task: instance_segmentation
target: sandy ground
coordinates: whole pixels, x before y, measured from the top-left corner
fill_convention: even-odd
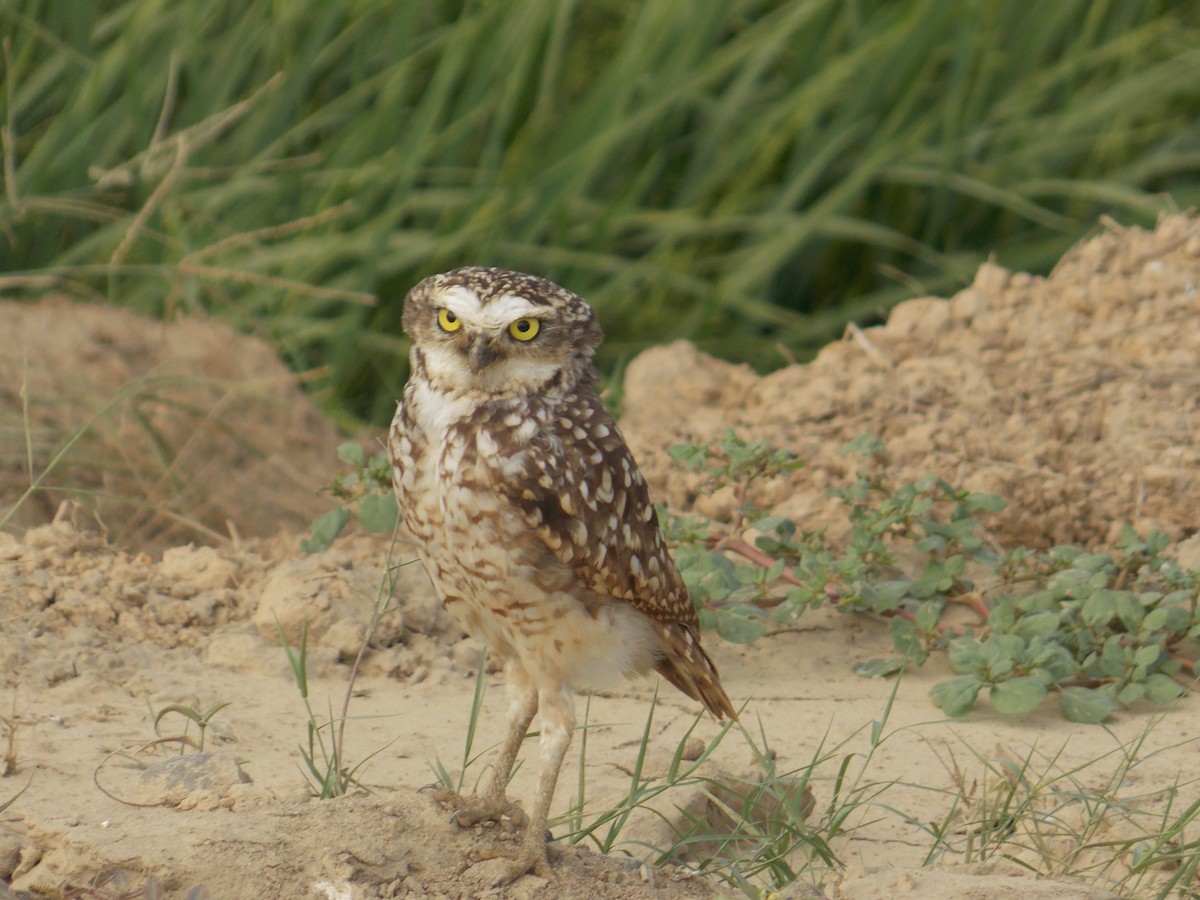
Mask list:
[[[727,884],[640,862],[663,828],[657,815],[636,815],[609,856],[560,840],[556,874],[490,890],[488,850],[513,840],[506,828],[457,829],[430,791],[436,759],[459,771],[480,650],[448,620],[417,567],[402,568],[396,603],[374,635],[350,704],[346,751],[365,788],[334,800],[312,800],[301,766],[308,718],[278,637],[309,622],[309,702],[320,722],[341,707],[353,658],[373,607],[389,547],[383,540],[351,535],[323,555],[298,553],[299,511],[329,471],[336,436],[256,342],[217,330],[184,400],[153,406],[170,462],[144,489],[150,514],[102,506],[101,515],[45,502],[0,538],[0,805],[15,797],[0,815],[0,897],[59,896],[271,897],[700,897],[737,895]],[[863,432],[885,439],[889,474],[900,480],[930,472],[1013,501],[992,524],[999,545],[1106,544],[1124,523],[1167,530],[1190,565],[1200,564],[1200,297],[1200,225],[1174,216],[1152,233],[1112,228],[1073,251],[1047,280],[983,266],[974,285],[950,299],[918,299],[895,309],[888,323],[826,348],[814,362],[760,377],[677,344],[645,353],[628,368],[623,426],[658,495],[677,509],[726,516],[733,497],[701,494],[696,477],[668,463],[667,446],[712,437],[727,426],[796,451],[808,467],[756,489],[756,503],[836,534],[837,506],[824,492],[853,474],[839,448]],[[1177,811],[1200,798],[1200,724],[1189,696],[1171,710],[1135,706],[1100,727],[1068,724],[1050,702],[1019,721],[978,715],[946,722],[927,693],[950,669],[938,659],[896,681],[855,677],[853,663],[892,653],[885,626],[875,621],[820,610],[748,647],[705,639],[755,741],[766,737],[781,773],[811,766],[816,823],[848,788],[836,780],[843,763],[863,793],[833,848],[845,867],[812,864],[786,897],[1056,897],[1150,896],[1169,870],[1126,881],[1133,837],[1173,796]],[[212,323],[120,324],[149,331],[139,358],[100,313],[0,304],[0,313],[31,349],[20,366],[0,357],[5,423],[34,420],[50,455],[56,427],[87,421],[88,398],[161,375],[169,357],[146,349],[220,327]],[[697,714],[692,702],[649,679],[593,696],[587,709],[586,822],[625,794],[655,687],[660,687],[645,772],[661,776]],[[969,823],[997,787],[996,771],[1022,761],[1065,831],[1087,819],[1080,791],[1117,791],[1130,813],[1105,817],[1091,839],[1104,847],[1075,855],[1063,834],[1015,832],[983,851]],[[89,477],[129,496],[139,488],[133,451],[106,469],[96,457],[133,430],[118,408],[54,475],[60,485]],[[206,733],[207,767],[179,783],[154,765],[178,759],[178,743],[148,743],[185,729],[172,704],[204,711],[223,702]],[[501,738],[504,696],[490,673],[467,787],[484,773],[488,749]],[[744,772],[753,764],[749,743],[731,732],[705,771]],[[581,783],[578,738],[560,780],[555,810],[566,812]],[[259,360],[253,398],[229,386],[252,377],[221,370],[219,346],[240,360]],[[78,372],[64,366],[41,332],[66,319]],[[21,453],[5,450],[4,508],[21,494]],[[657,808],[698,808],[695,788],[680,787]],[[528,798],[534,765],[518,771],[511,793]],[[947,819],[949,851],[937,853],[930,827]],[[225,468],[241,489],[202,489]],[[38,412],[40,399],[59,391],[61,416]],[[291,533],[270,536],[264,502]],[[884,719],[884,739],[869,756],[871,724]],[[223,457],[221,435],[240,428],[236,450]],[[29,380],[32,413],[22,414],[20,379]],[[718,727],[704,719],[693,734],[707,741]],[[268,429],[305,438],[271,443]],[[957,796],[966,796],[965,815],[949,815]]]

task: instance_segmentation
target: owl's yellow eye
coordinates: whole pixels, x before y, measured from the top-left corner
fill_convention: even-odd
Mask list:
[[[540,321],[535,318],[522,317],[512,322],[509,326],[508,330],[511,336],[519,341],[526,342],[533,340],[538,334],[540,330]]]
[[[455,313],[445,308],[441,308],[438,312],[437,320],[440,327],[447,332],[454,332],[460,329],[462,324],[460,320]]]

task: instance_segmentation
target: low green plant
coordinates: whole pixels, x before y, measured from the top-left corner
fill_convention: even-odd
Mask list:
[[[897,656],[860,663],[854,670],[865,676],[890,675],[942,651],[959,674],[934,686],[930,696],[949,716],[969,713],[985,690],[994,710],[1008,715],[1029,712],[1053,692],[1066,719],[1100,723],[1115,709],[1142,700],[1164,705],[1185,691],[1183,649],[1200,638],[1200,569],[1184,569],[1166,555],[1168,539],[1157,531],[1142,536],[1127,526],[1111,553],[1064,545],[1044,552],[1021,548],[1003,551],[987,538],[983,517],[1006,507],[997,495],[965,491],[933,476],[893,487],[878,464],[883,448],[875,438],[860,438],[846,449],[864,460],[855,481],[831,492],[845,502],[850,536],[837,547],[820,531],[802,532],[790,518],[761,515],[746,504],[747,488],[755,479],[783,475],[798,463],[760,443],[746,443],[730,432],[706,445],[672,447],[674,458],[706,475],[706,487],[735,484],[739,505],[727,524],[664,516],[683,577],[700,608],[700,621],[733,642],[753,642],[773,623],[786,624],[821,604],[886,619]],[[952,606],[965,607],[976,621],[966,626],[950,615]]]
[[[684,761],[684,750],[696,726],[702,720],[699,716],[678,744],[667,772],[661,777],[647,775],[645,768],[658,696],[656,691],[649,708],[634,763],[629,772],[630,784],[625,797],[591,817],[588,823],[583,822],[587,801],[582,774],[576,802],[566,815],[575,827],[565,838],[572,844],[589,839],[601,853],[609,853],[614,847],[634,811],[644,806],[664,792],[673,788],[698,783],[696,773],[724,739],[732,727],[733,722],[728,720],[694,760]],[[580,739],[580,773],[586,770],[587,740]],[[585,717],[584,736],[588,731]]]
[[[301,549],[309,553],[317,553],[329,548],[353,516],[364,529],[373,533],[388,533],[395,529],[398,519],[398,509],[392,486],[392,467],[387,453],[383,451],[369,458],[360,444],[349,442],[340,445],[336,452],[344,468],[333,476],[330,487],[331,493],[341,501],[338,506],[314,520],[311,525],[309,536],[301,541]]]
[[[351,768],[345,764],[344,734],[337,726],[345,721],[345,712],[340,718],[335,718],[331,703],[325,721],[319,720],[309,701],[308,676],[308,627],[306,622],[302,628],[299,646],[294,649],[289,643],[281,627],[277,626],[288,661],[307,714],[307,743],[298,747],[304,763],[303,771],[314,796],[324,799],[340,796],[359,783],[356,776],[366,760]]]
[[[9,798],[5,800],[0,801],[0,814],[8,809],[27,791],[32,782],[32,773],[25,785]]]
[[[153,723],[156,736],[163,737],[159,729],[159,725],[162,719],[170,714],[179,714],[189,723],[194,723],[198,729],[199,737],[195,744],[196,753],[204,752],[207,729],[213,717],[219,712],[231,704],[225,702],[215,704],[202,713],[193,707],[180,704],[172,704],[162,708],[156,713]],[[191,742],[180,740],[180,754],[182,755],[185,747]],[[185,724],[185,738],[187,733]]]
[[[752,773],[741,775],[714,774],[703,766],[727,736],[729,725],[712,738],[696,760],[681,764],[683,749],[692,732],[685,733],[665,774],[656,779],[643,778],[639,767],[632,772],[630,793],[620,808],[601,813],[596,820],[603,823],[632,801],[642,806],[666,791],[687,788],[700,791],[707,802],[702,815],[676,806],[682,818],[672,825],[675,837],[667,846],[648,847],[656,864],[677,863],[720,879],[751,897],[762,897],[764,888],[781,889],[803,877],[818,882],[826,871],[844,866],[835,849],[838,841],[863,824],[864,814],[890,783],[873,781],[868,775],[875,752],[886,737],[885,725],[894,699],[893,692],[882,717],[845,738],[832,748],[827,745],[827,735],[819,741],[807,765],[781,772],[761,719],[756,738],[740,723],[736,728],[754,760]],[[857,742],[864,731],[869,731],[866,751],[849,752],[847,747]],[[621,845],[609,834],[610,845]]]
[[[1129,896],[1162,898],[1195,895],[1200,857],[1200,800],[1194,799],[1197,781],[1180,779],[1164,788],[1159,782],[1149,791],[1137,792],[1138,768],[1162,752],[1196,752],[1194,747],[1171,745],[1147,753],[1147,741],[1163,721],[1159,715],[1139,734],[1124,743],[1113,736],[1115,746],[1077,765],[1063,765],[1065,744],[1049,754],[1033,747],[1020,754],[1004,753],[993,759],[966,745],[972,762],[961,765],[951,752],[948,761],[935,751],[950,776],[949,805],[941,819],[910,815],[889,805],[883,807],[933,839],[922,864],[983,861],[994,858],[1006,858],[1039,875],[1081,880]]]
[[[765,441],[747,441],[739,437],[732,428],[726,428],[722,436],[702,445],[674,445],[667,449],[671,458],[691,469],[703,473],[704,477],[700,490],[709,493],[731,485],[735,489],[736,505],[732,527],[741,526],[747,509],[747,493],[755,480],[781,476],[804,466],[805,462],[786,450],[774,448]]]
[[[485,676],[487,655],[486,651],[481,654],[474,681],[474,691],[470,710],[461,763],[461,767],[456,775],[452,775],[436,754],[433,768],[440,786],[447,790],[457,794],[462,792],[465,782],[467,772],[476,761],[493,748],[488,748],[476,753],[474,746],[479,716],[482,710],[486,686]],[[519,770],[520,761],[513,768],[512,776]]]
[[[357,776],[364,765],[387,746],[379,748],[352,767],[347,764],[345,729],[356,679],[373,634],[394,596],[396,570],[407,563],[394,564],[396,548],[395,520],[392,522],[393,533],[372,614],[349,674],[339,714],[335,717],[331,702],[324,722],[317,718],[309,699],[308,670],[308,622],[303,623],[298,647],[292,648],[282,627],[276,622],[278,634],[307,714],[306,744],[299,747],[304,766],[302,770],[315,796],[324,799],[343,795],[353,786],[363,787]]]
[[[1177,678],[1183,671],[1183,660],[1175,653],[1182,644],[1200,637],[1200,570],[1185,570],[1163,555],[1169,539],[1158,531],[1141,536],[1126,526],[1114,552],[1095,553],[1076,547],[1060,547],[1043,554],[1027,554],[1013,574],[1017,579],[1036,578],[1036,591],[1015,596],[999,589],[989,605],[985,634],[954,637],[946,646],[949,660],[960,675],[935,687],[932,699],[952,716],[968,711],[981,690],[988,689],[992,705],[1000,712],[1021,713],[1033,708],[1053,689],[1059,690],[1062,712],[1072,720],[1099,722],[1113,709],[1144,699],[1156,704],[1170,703],[1185,691]]]
[[[17,733],[20,726],[27,723],[21,719],[17,709],[16,690],[14,689],[10,716],[0,716],[0,723],[3,727],[3,742],[4,748],[3,757],[0,761],[0,778],[10,777],[18,772]],[[5,803],[0,809],[1,811],[9,804]]]

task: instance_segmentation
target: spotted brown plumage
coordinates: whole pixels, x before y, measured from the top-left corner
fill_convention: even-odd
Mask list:
[[[487,789],[463,803],[456,816],[460,823],[520,815],[503,792],[533,714],[541,713],[541,759],[538,791],[524,843],[501,880],[548,868],[542,836],[558,772],[574,727],[573,690],[585,686],[609,686],[617,677],[656,671],[719,718],[736,715],[700,642],[696,612],[664,542],[649,491],[616,424],[599,399],[591,358],[603,335],[593,311],[581,298],[542,278],[497,269],[467,268],[427,278],[406,296],[403,321],[412,342],[412,371],[391,430],[389,443],[400,510],[434,586],[449,610],[503,662],[512,697],[508,735]]]

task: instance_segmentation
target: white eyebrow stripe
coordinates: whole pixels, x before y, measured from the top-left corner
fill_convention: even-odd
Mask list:
[[[451,311],[463,322],[492,331],[501,331],[518,318],[529,316],[539,317],[544,308],[519,295],[507,294],[497,297],[484,306],[475,292],[462,285],[452,285],[441,292],[439,298],[443,306]]]
[[[442,290],[438,297],[443,307],[451,311],[460,319],[471,321],[479,319],[481,306],[479,297],[475,292],[461,285],[453,285]]]
[[[521,296],[513,294],[506,294],[492,300],[487,306],[481,309],[478,320],[480,324],[487,328],[496,329],[503,329],[516,319],[528,316],[538,317],[543,308]]]

